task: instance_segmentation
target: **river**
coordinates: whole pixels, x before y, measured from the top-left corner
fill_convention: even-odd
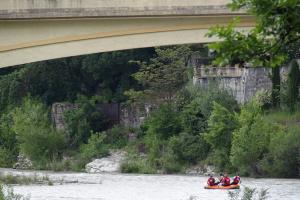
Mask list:
[[[64,173],[44,172],[40,171],[34,172],[30,171],[24,172],[25,171],[5,170],[9,173],[30,176],[34,175],[39,176],[43,176],[47,175],[52,182],[53,180],[53,185],[39,185],[13,186],[14,192],[24,195],[30,195],[31,200],[81,200],[85,199],[92,200],[193,200],[212,199],[216,198],[221,199],[228,199],[227,191],[223,190],[205,190],[203,187],[207,177],[182,175],[139,175],[117,174],[98,174],[76,173]],[[264,179],[242,178],[242,189],[246,186],[259,189],[265,188],[269,188],[269,199],[280,200],[300,200],[300,179]],[[0,170],[3,174],[3,168]]]

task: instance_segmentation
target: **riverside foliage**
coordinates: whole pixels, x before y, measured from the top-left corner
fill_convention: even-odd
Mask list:
[[[94,55],[43,62],[11,71],[7,71],[0,76],[0,102],[1,106],[0,137],[0,167],[11,167],[19,153],[23,153],[32,160],[35,168],[61,170],[82,170],[87,162],[108,154],[110,149],[123,149],[129,153],[122,166],[122,172],[153,173],[179,173],[191,166],[215,165],[218,170],[232,172],[239,171],[242,175],[280,177],[299,177],[300,154],[299,131],[300,113],[298,109],[299,97],[294,91],[300,87],[294,76],[289,75],[287,87],[283,89],[281,106],[274,110],[269,109],[270,98],[267,93],[262,93],[250,102],[242,106],[237,103],[231,93],[213,84],[206,87],[201,87],[191,84],[189,70],[184,66],[193,49],[187,45],[182,47],[166,47],[153,50],[136,50]],[[110,128],[100,109],[95,106],[100,102],[109,102],[153,104],[153,109],[139,128],[117,126]],[[56,131],[51,122],[49,107],[54,101],[66,101],[78,104],[78,109],[65,113],[66,131]],[[127,133],[136,133],[137,141],[129,141]],[[293,109],[287,109],[291,101],[295,102]],[[167,87],[170,91],[167,95],[162,95]],[[139,57],[133,52],[138,52],[144,56]],[[132,62],[132,60],[141,60],[141,62]],[[166,88],[160,88],[163,84]]]

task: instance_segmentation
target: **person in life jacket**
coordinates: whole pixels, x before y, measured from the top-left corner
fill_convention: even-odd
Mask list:
[[[229,186],[230,184],[230,178],[229,178],[227,173],[225,173],[223,178],[221,182],[221,185],[224,186]]]
[[[232,181],[231,185],[238,185],[241,181],[240,176],[238,174],[233,178],[233,183]]]
[[[207,185],[210,186],[214,186],[215,184],[215,179],[211,174],[209,178],[207,181]]]

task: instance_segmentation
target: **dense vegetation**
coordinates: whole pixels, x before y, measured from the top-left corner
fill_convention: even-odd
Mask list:
[[[0,167],[12,167],[19,153],[24,154],[32,160],[35,168],[49,168],[57,170],[64,169],[82,170],[83,165],[95,157],[107,155],[109,148],[118,148],[126,145],[127,139],[124,134],[125,130],[118,127],[107,130],[110,126],[110,122],[105,119],[101,110],[96,105],[97,103],[122,102],[128,98],[122,93],[127,90],[141,87],[131,75],[138,71],[138,65],[130,60],[141,60],[146,61],[155,54],[153,48],[98,54],[40,62],[1,70],[0,85]],[[56,131],[51,121],[50,108],[53,102],[72,102],[78,105],[79,109],[65,112],[66,131]]]
[[[270,109],[271,95],[267,92],[260,92],[250,103],[240,106],[229,92],[219,88],[215,82],[206,87],[195,86],[191,82],[191,70],[186,67],[187,61],[192,52],[200,49],[188,46],[180,46],[143,50],[138,50],[101,54],[42,62],[4,72],[0,79],[1,96],[0,147],[0,167],[12,167],[20,153],[25,155],[32,160],[34,168],[60,170],[82,170],[88,161],[108,155],[111,149],[123,149],[128,152],[127,157],[122,166],[122,172],[157,173],[172,173],[183,172],[187,167],[194,166],[215,165],[219,171],[239,172],[243,175],[282,177],[299,177],[300,156],[299,95],[298,63],[293,62],[290,72],[281,89],[281,103],[279,107]],[[152,105],[153,109],[140,128],[116,126],[111,128],[102,111],[95,105],[102,102],[122,102],[127,104]],[[66,131],[57,131],[51,122],[49,107],[55,101],[75,102],[79,109],[65,112]],[[134,132],[137,136],[137,140],[128,142],[128,132]]]

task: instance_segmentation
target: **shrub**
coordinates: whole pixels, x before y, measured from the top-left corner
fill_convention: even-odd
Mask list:
[[[164,140],[169,138],[174,135],[178,135],[180,133],[181,129],[179,114],[173,107],[172,105],[168,104],[161,104],[158,109],[154,111],[151,115],[146,121],[144,126],[146,130],[146,134],[153,134],[157,136],[160,139]]]
[[[149,134],[148,132],[144,139],[145,144],[147,151],[147,157],[150,164],[155,168],[160,168],[161,166],[161,160],[162,152],[161,150],[163,146],[163,142],[165,141],[159,139],[158,136],[153,133],[150,132]]]
[[[300,156],[300,145],[299,140],[300,142],[299,126],[291,126],[284,131],[272,134],[271,141],[269,147],[269,153],[267,157],[262,161],[263,168],[268,175],[274,177],[287,177],[292,178],[299,177],[299,172],[300,160],[296,159]]]
[[[4,113],[0,118],[0,167],[12,167],[13,164],[16,160],[17,156],[19,153],[19,145],[17,141],[15,132],[12,129],[12,124],[13,122],[12,117],[10,113]]]
[[[12,166],[16,159],[14,158],[16,157],[10,150],[3,148],[0,147],[0,167],[12,167]]]
[[[147,159],[143,158],[145,159],[139,159],[132,161],[126,161],[121,164],[121,172],[124,173],[137,173],[148,174],[152,174],[156,173],[156,170],[153,168],[151,166],[148,162]]]
[[[230,167],[229,155],[231,147],[232,137],[232,133],[237,127],[237,121],[235,115],[227,109],[214,101],[212,113],[208,120],[208,126],[207,133],[204,134],[204,138],[212,147],[212,158],[213,164],[217,166],[221,171],[228,170]]]
[[[291,112],[294,112],[295,110],[295,106],[299,97],[299,93],[300,75],[299,66],[296,60],[293,60],[291,66],[291,70],[288,76],[287,85],[288,83],[287,94],[287,103],[289,108]]]
[[[110,129],[104,132],[106,136],[104,141],[107,145],[108,143],[112,148],[116,148],[116,149],[124,147],[128,143],[128,139],[127,132],[128,131],[125,127],[121,126],[115,126]]]
[[[239,127],[233,134],[233,136],[230,159],[233,166],[240,170],[241,174],[252,175],[257,175],[261,174],[261,170],[259,166],[259,163],[264,156],[268,153],[268,149],[270,142],[270,135],[281,131],[280,126],[269,122],[263,118],[261,113],[261,109],[257,102],[253,101],[242,108],[241,113],[238,118],[239,123]]]
[[[66,123],[68,138],[68,143],[71,148],[75,148],[79,147],[83,143],[87,143],[88,139],[90,136],[90,131],[99,132],[103,131],[107,128],[107,124],[104,118],[104,116],[100,108],[97,107],[93,99],[89,100],[86,96],[78,96],[76,103],[78,105],[78,109],[70,110],[64,113],[64,119]]]
[[[107,146],[104,142],[106,136],[102,133],[95,133],[91,132],[91,136],[88,140],[88,143],[86,144],[82,144],[80,147],[80,155],[81,157],[89,159],[102,157],[108,155],[108,151]]]
[[[15,194],[12,188],[7,188],[5,193],[3,185],[0,184],[0,200],[27,200],[31,199],[29,197],[25,197],[21,195],[17,194]]]
[[[95,133],[91,132],[91,136],[88,140],[88,144],[82,144],[80,147],[79,152],[75,157],[75,161],[72,162],[70,167],[76,171],[81,171],[85,166],[90,161],[95,158],[100,158],[105,156],[109,154],[108,147],[104,142],[105,138],[106,137],[104,133]]]
[[[210,85],[207,87],[191,86],[187,87],[188,93],[191,93],[186,98],[190,99],[190,103],[187,99],[185,107],[183,106],[181,118],[182,124],[184,131],[195,135],[205,132],[207,127],[207,121],[210,116],[213,109],[213,102],[215,102],[227,109],[231,112],[239,110],[239,106],[233,96],[223,89],[219,89],[216,85]]]
[[[137,173],[152,174],[156,173],[156,169],[152,167],[152,166],[149,162],[146,157],[143,157],[136,152],[135,150],[129,149],[127,153],[126,159],[121,163],[121,172],[124,173]]]
[[[209,150],[209,146],[206,142],[201,135],[191,135],[187,133],[183,132],[178,136],[174,136],[170,139],[168,144],[170,149],[172,150],[174,155],[175,155],[179,162],[184,163],[190,163],[194,164],[198,161],[204,160],[205,159],[207,155]]]
[[[12,128],[17,135],[18,142],[20,143],[20,149],[23,154],[27,156],[34,161],[52,160],[59,159],[65,146],[64,135],[58,132],[51,126],[50,121],[46,107],[38,101],[26,97],[21,107],[16,108],[12,115],[13,119],[13,124]]]
[[[169,173],[167,174],[173,173],[177,173],[182,171],[183,165],[178,161],[177,157],[173,152],[173,150],[168,147],[165,147],[162,154],[161,159],[161,168],[163,171],[163,173]]]
[[[233,192],[229,191],[228,194],[228,196],[230,200],[264,200],[268,199],[268,190],[266,189],[262,189],[259,191],[256,190],[256,188],[253,188],[245,187],[242,194],[240,190],[237,190]]]

